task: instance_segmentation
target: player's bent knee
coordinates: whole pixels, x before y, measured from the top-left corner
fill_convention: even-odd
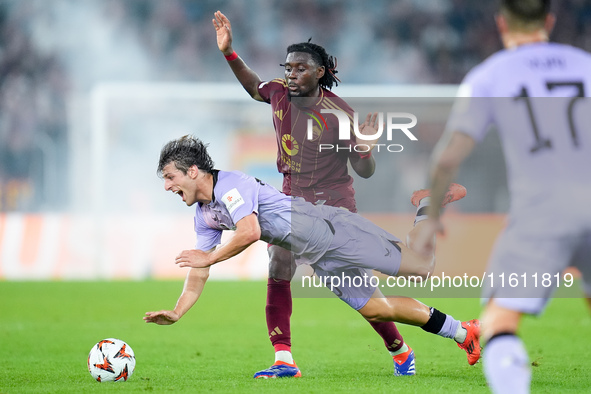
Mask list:
[[[391,308],[389,304],[386,299],[382,298],[371,298],[365,306],[357,311],[369,322],[380,322],[391,321],[393,320],[391,312]]]
[[[366,312],[362,312],[363,308],[359,310],[360,314],[369,322],[382,322],[387,321],[386,317],[381,313],[378,311]]]
[[[425,280],[433,274],[435,267],[435,260],[434,256],[427,256],[421,255],[401,244],[402,256],[400,266],[397,276],[403,276],[411,279],[419,277],[423,280]]]
[[[434,256],[428,256],[430,257],[423,256],[420,265],[419,263],[417,269],[418,273],[417,274],[422,277],[423,280],[428,279],[433,273],[435,269],[435,260]]]
[[[270,258],[269,263],[269,277],[274,279],[291,281],[293,274],[295,271],[295,264],[293,260],[291,252],[285,249],[273,245],[269,247],[268,252]]]
[[[415,281],[422,281],[426,280],[431,277],[434,271],[434,264],[426,263],[421,264],[417,264],[413,266],[407,267],[403,267],[402,264],[397,276],[405,277],[410,280]]]

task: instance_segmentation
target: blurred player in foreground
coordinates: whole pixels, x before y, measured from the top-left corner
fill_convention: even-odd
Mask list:
[[[175,262],[181,267],[190,267],[183,290],[174,309],[146,313],[144,321],[165,325],[175,323],[195,304],[202,292],[211,266],[238,254],[260,239],[292,251],[298,264],[310,264],[320,278],[334,276],[354,278],[372,275],[372,268],[389,275],[426,277],[434,269],[434,257],[415,253],[404,245],[400,240],[359,215],[340,208],[312,204],[298,197],[290,197],[259,180],[236,171],[230,172],[216,170],[204,144],[194,137],[186,136],[166,144],[161,151],[158,170],[165,182],[165,189],[179,195],[188,206],[196,204],[195,229],[197,236],[197,249],[181,251]],[[366,281],[363,285],[342,286],[332,291],[370,322],[396,321],[421,327],[428,332],[453,339],[466,351],[471,365],[478,361],[480,354],[478,321],[461,322],[412,298],[384,298],[377,287]],[[401,339],[405,352],[395,359],[395,375],[415,375],[414,351]],[[234,237],[218,248],[223,230],[235,230]],[[452,190],[448,195],[449,202],[457,199]]]
[[[346,112],[353,120],[353,111],[348,104],[329,89],[338,84],[336,62],[323,47],[309,42],[289,45],[284,66],[284,78],[263,82],[255,72],[248,67],[232,48],[233,41],[231,23],[219,10],[212,21],[216,32],[218,46],[238,80],[252,98],[270,104],[278,147],[277,160],[278,171],[284,175],[282,190],[285,194],[302,197],[309,202],[345,208],[356,213],[352,176],[348,174],[348,161],[359,176],[367,178],[373,175],[376,163],[371,155],[372,143],[377,141],[338,140],[338,125],[334,116],[327,116],[327,122],[314,127],[314,139],[307,138],[307,120],[321,113],[322,109],[338,109]],[[301,376],[291,353],[291,334],[290,319],[292,312],[292,300],[290,284],[296,267],[290,252],[276,245],[269,245],[269,270],[267,290],[266,318],[269,337],[275,350],[275,364],[269,368],[255,373],[254,378]],[[390,354],[396,356],[404,352],[401,336],[393,322],[369,322],[376,332],[381,336]],[[343,149],[339,151],[319,148],[321,144],[350,148],[359,142],[369,148],[360,153]],[[376,130],[369,127],[370,115],[359,128],[362,134],[374,134]]]
[[[591,130],[590,125],[591,57],[588,53],[567,45],[548,43],[548,37],[555,22],[548,0],[503,0],[496,21],[505,48],[468,73],[464,80],[444,134],[433,155],[431,198],[427,224],[419,229],[414,249],[427,254],[432,250],[431,242],[436,232],[442,232],[438,205],[462,162],[483,137],[492,123],[496,124],[505,154],[511,197],[508,225],[498,241],[486,271],[495,275],[483,294],[486,305],[482,321],[482,334],[487,343],[483,355],[485,375],[492,391],[498,393],[529,393],[531,378],[527,353],[517,331],[522,314],[541,314],[562,273],[570,264],[576,266],[582,271],[586,295],[591,296],[591,211],[587,208],[591,197]],[[499,275],[511,275],[519,281],[518,286],[501,285]]]

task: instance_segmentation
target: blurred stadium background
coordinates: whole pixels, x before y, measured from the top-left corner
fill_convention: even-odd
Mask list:
[[[194,246],[192,210],[164,191],[155,171],[160,147],[168,140],[191,132],[209,143],[218,168],[248,171],[278,186],[282,181],[275,168],[276,148],[269,106],[254,101],[242,90],[217,48],[212,21],[213,11],[222,10],[232,21],[235,51],[265,80],[283,76],[280,66],[288,44],[312,39],[337,57],[341,85],[333,90],[342,97],[367,97],[377,104],[403,109],[414,98],[412,109],[421,112],[417,129],[420,143],[407,145],[401,154],[375,154],[379,169],[370,180],[355,180],[360,211],[398,235],[404,235],[412,223],[412,207],[407,201],[413,189],[425,187],[429,153],[439,136],[458,84],[469,69],[501,47],[492,16],[497,6],[496,0],[375,0],[370,2],[325,0],[270,1],[154,0],[0,0],[0,279],[58,279],[163,278],[184,276],[171,262],[178,251]],[[448,236],[450,244],[442,243],[440,261],[453,258],[454,241],[464,245],[462,258],[484,264],[495,234],[502,228],[502,213],[508,208],[504,166],[497,138],[492,133],[463,169],[459,180],[469,188],[469,198],[452,208],[455,218]],[[591,0],[563,0],[554,2],[559,21],[551,39],[591,50]],[[266,274],[266,246],[257,244],[242,257],[213,270],[213,278],[263,278]],[[478,227],[478,239],[468,237]],[[389,102],[385,97],[401,97]]]

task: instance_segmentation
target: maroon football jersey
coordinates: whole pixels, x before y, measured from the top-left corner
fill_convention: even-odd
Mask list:
[[[285,79],[276,79],[261,84],[258,89],[260,95],[266,102],[271,104],[278,148],[277,161],[278,171],[284,175],[283,192],[289,195],[300,196],[313,203],[344,207],[356,213],[354,195],[353,180],[348,173],[347,161],[350,154],[358,155],[352,149],[351,133],[348,140],[339,140],[338,118],[332,114],[320,114],[321,109],[336,109],[347,113],[351,123],[353,119],[353,110],[347,103],[329,90],[321,88],[321,93],[314,105],[307,107],[298,107],[290,101],[287,85]],[[313,121],[313,138],[308,140],[307,131],[308,119],[312,119],[313,114],[320,122]],[[341,149],[319,149],[321,144],[328,144]]]

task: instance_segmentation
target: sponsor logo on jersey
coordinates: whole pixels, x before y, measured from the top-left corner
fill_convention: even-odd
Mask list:
[[[230,214],[234,212],[237,208],[245,203],[243,198],[236,188],[235,187],[222,196],[222,201]]]
[[[299,151],[299,145],[297,141],[290,135],[288,134],[284,134],[281,140],[282,146],[284,150],[288,155],[292,156],[296,155]]]

